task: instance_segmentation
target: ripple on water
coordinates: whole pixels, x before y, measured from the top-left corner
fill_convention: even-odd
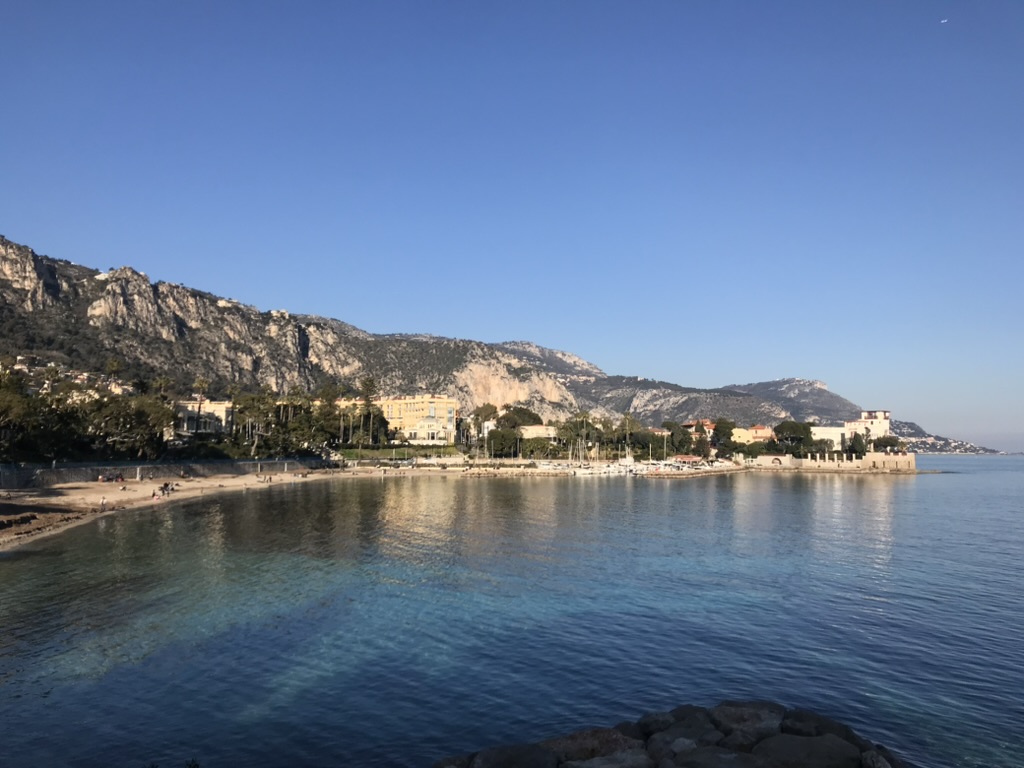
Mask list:
[[[0,716],[11,728],[0,747],[3,765],[174,764],[195,755],[205,764],[298,765],[424,765],[441,754],[502,742],[537,739],[585,725],[604,724],[685,702],[709,704],[726,697],[771,698],[829,713],[930,766],[1010,766],[1024,748],[1019,683],[1024,677],[1018,620],[1023,611],[1016,554],[1024,543],[1021,472],[992,471],[977,463],[958,475],[882,478],[772,478],[750,475],[676,483],[432,479],[307,485],[165,508],[76,529],[0,560]]]

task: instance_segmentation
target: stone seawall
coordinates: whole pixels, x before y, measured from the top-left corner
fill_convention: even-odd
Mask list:
[[[687,704],[666,712],[648,713],[635,722],[624,722],[613,727],[588,729],[534,743],[494,747],[438,760],[432,768],[915,768],[882,746],[865,739],[844,724],[812,712],[763,701],[725,701],[711,709]]]

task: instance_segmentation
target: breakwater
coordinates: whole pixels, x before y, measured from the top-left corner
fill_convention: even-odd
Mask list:
[[[884,746],[872,743],[841,722],[804,709],[789,709],[778,703],[762,701],[725,701],[710,709],[686,704],[669,711],[647,713],[636,721],[627,721],[611,727],[586,729],[534,743],[489,747],[477,752],[451,756],[435,762],[432,768],[914,768]]]

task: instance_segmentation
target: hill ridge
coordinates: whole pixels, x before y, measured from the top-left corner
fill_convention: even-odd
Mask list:
[[[34,354],[44,361],[99,372],[113,358],[132,376],[167,376],[186,387],[200,375],[211,382],[211,394],[225,394],[231,386],[249,389],[267,386],[278,392],[313,390],[330,381],[352,386],[364,375],[374,376],[383,395],[428,393],[456,397],[465,412],[485,403],[526,405],[546,419],[561,419],[585,409],[596,418],[616,419],[628,412],[646,424],[720,417],[742,424],[773,423],[788,419],[837,423],[857,415],[861,407],[829,391],[825,382],[796,378],[704,389],[637,376],[608,375],[599,367],[571,352],[547,348],[526,340],[491,343],[414,333],[374,334],[338,319],[278,309],[265,310],[188,286],[151,279],[128,265],[104,271],[41,255],[0,235],[0,355]]]

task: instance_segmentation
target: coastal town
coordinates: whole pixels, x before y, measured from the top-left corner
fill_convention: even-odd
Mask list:
[[[893,433],[890,411],[866,410],[837,426],[785,421],[775,425],[739,425],[724,417],[645,425],[629,414],[614,418],[582,412],[546,423],[525,405],[480,405],[464,415],[458,399],[440,394],[381,396],[371,378],[360,382],[360,391],[344,397],[327,390],[319,397],[282,397],[267,393],[238,393],[231,399],[205,398],[202,380],[187,397],[175,397],[163,391],[163,382],[126,384],[113,376],[31,368],[23,359],[0,371],[0,493],[0,546],[8,546],[121,509],[242,489],[321,478],[364,477],[400,478],[415,474],[458,473],[467,478],[498,475],[629,476],[654,479],[689,478],[742,471],[868,473],[916,473],[916,458]]]
[[[579,411],[560,419],[544,419],[527,404],[480,404],[467,413],[458,398],[443,394],[389,395],[380,391],[375,379],[366,375],[348,395],[329,385],[316,394],[235,391],[230,399],[206,396],[210,383],[198,378],[187,395],[175,394],[166,380],[124,382],[113,373],[103,375],[33,365],[25,357],[0,367],[0,413],[0,464],[37,464],[76,461],[280,458],[318,458],[328,461],[368,458],[401,448],[405,457],[479,459],[575,463],[641,461],[691,466],[714,460],[749,466],[811,466],[819,463],[858,468],[867,454],[906,455],[905,445],[893,432],[890,411],[864,409],[857,418],[834,424],[785,420],[776,424],[739,424],[723,416],[645,424],[633,414]],[[891,468],[872,459],[867,468]],[[900,461],[898,469],[913,468]]]

